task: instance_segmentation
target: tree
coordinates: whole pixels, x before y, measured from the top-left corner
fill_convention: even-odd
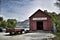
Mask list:
[[[47,13],[47,10],[44,10],[45,13]]]
[[[0,21],[3,21],[3,17],[0,17]]]
[[[58,13],[57,18],[57,29],[60,30],[60,15]]]
[[[15,28],[16,26],[16,21],[17,23],[16,19],[8,19],[7,22],[7,27],[10,28]]]
[[[57,6],[60,10],[60,0],[57,0],[55,4],[54,2],[55,6]]]
[[[1,25],[0,26],[4,28],[6,27],[6,21],[1,21]]]
[[[0,17],[0,27],[1,25],[2,20],[3,22],[3,17]]]
[[[60,14],[57,14],[54,12],[43,11],[46,13],[51,17],[51,24],[56,24],[57,31],[58,30],[60,30]]]

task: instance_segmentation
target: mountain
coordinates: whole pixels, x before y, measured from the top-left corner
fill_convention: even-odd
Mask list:
[[[17,21],[16,27],[21,28],[28,28],[29,26],[29,20],[24,20],[26,21],[18,22]]]

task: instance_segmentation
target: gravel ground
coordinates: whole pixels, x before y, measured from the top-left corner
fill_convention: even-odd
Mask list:
[[[52,38],[56,36],[50,33],[29,33],[17,35],[10,36],[9,33],[3,33],[5,32],[1,33],[0,34],[0,40],[40,40],[46,38]]]

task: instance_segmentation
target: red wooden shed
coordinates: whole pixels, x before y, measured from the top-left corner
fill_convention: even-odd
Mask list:
[[[43,11],[39,9],[40,10],[37,10],[34,14],[29,17],[29,22],[30,30],[32,31],[35,30],[33,31],[38,30],[43,30],[50,31],[51,29],[51,17],[47,14],[43,12]]]

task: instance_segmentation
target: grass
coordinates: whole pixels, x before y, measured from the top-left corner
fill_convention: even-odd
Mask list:
[[[60,32],[55,32],[57,33],[52,33],[56,35],[57,36],[53,39],[55,40],[60,40]]]
[[[52,39],[42,39],[45,40],[60,40],[60,32],[52,33],[57,36],[56,37]]]

